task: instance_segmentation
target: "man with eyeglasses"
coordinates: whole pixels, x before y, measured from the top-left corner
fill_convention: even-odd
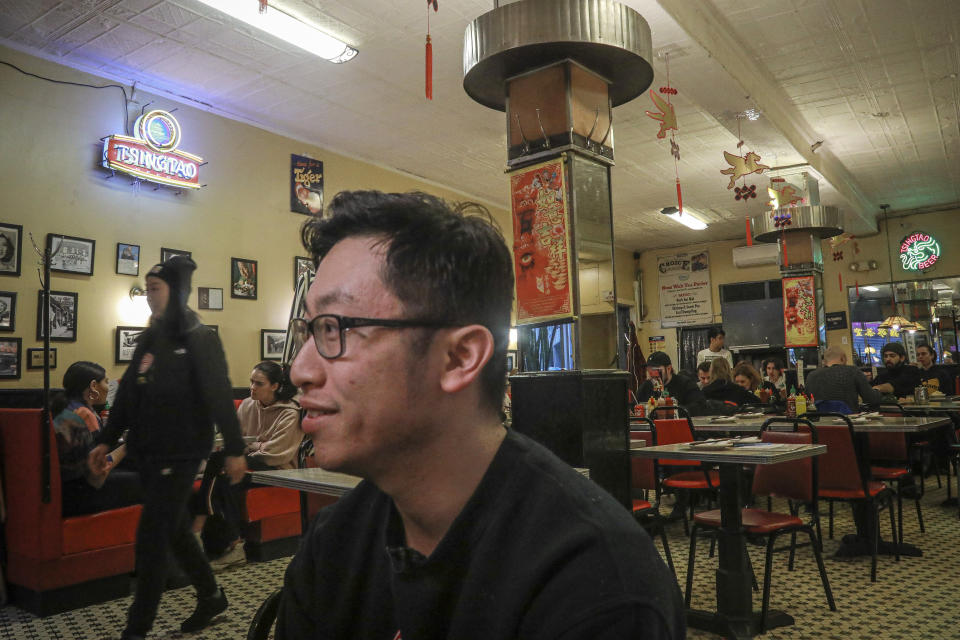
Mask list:
[[[683,638],[683,609],[676,583],[646,534],[614,499],[529,438],[504,428],[500,420],[513,289],[512,259],[503,238],[487,219],[424,194],[345,192],[333,198],[327,217],[308,220],[301,233],[305,245],[319,265],[306,299],[306,316],[291,323],[294,358],[290,377],[302,389],[303,428],[312,438],[317,462],[325,469],[360,475],[365,481],[315,518],[287,571],[277,621],[276,638],[420,639],[425,638]]]

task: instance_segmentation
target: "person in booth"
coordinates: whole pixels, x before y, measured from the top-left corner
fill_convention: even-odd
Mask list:
[[[255,366],[250,376],[250,396],[242,401],[237,411],[242,434],[253,440],[245,448],[246,467],[251,470],[296,469],[296,458],[303,434],[300,428],[300,407],[293,398],[297,390],[290,381],[288,369],[275,362],[263,361]],[[242,530],[246,492],[251,483],[248,475],[240,483],[232,484],[224,474],[224,451],[217,451],[212,454],[206,465],[200,489],[197,495],[200,503],[197,517],[194,521],[194,531],[202,531],[208,515],[219,514],[222,518],[221,529],[204,531],[205,547],[208,553],[219,557],[211,563],[214,569],[245,561],[244,543],[240,536]]]
[[[704,361],[697,366],[698,386],[702,391],[710,382],[711,361]]]
[[[788,391],[786,377],[784,374],[784,362],[778,358],[770,358],[764,362],[764,373],[762,388],[766,389],[771,392],[774,396],[779,398],[786,397]]]
[[[196,590],[197,604],[195,611],[181,623],[182,632],[192,632],[203,628],[228,607],[226,596],[216,581],[210,566],[192,531],[187,504],[200,463],[211,454],[215,422],[223,433],[226,472],[233,482],[240,482],[246,470],[243,441],[236,416],[224,353],[217,334],[202,325],[194,312],[186,305],[196,264],[187,256],[175,256],[153,267],[146,276],[147,298],[152,314],[150,326],[141,333],[130,364],[123,376],[107,424],[97,437],[98,444],[87,459],[93,471],[106,468],[106,456],[124,429],[128,429],[127,452],[136,462],[144,492],[144,505],[138,527],[135,546],[137,585],[121,640],[142,640],[152,627],[166,582],[170,550]]]
[[[142,494],[138,473],[127,470],[115,469],[110,465],[103,469],[92,469],[86,459],[102,426],[99,413],[107,403],[108,383],[105,369],[97,363],[79,360],[68,367],[63,378],[64,392],[53,399],[51,410],[57,445],[61,479],[62,515],[68,517],[94,513],[141,503]]]
[[[710,361],[710,383],[702,389],[706,400],[719,401],[728,405],[741,406],[745,404],[752,404],[757,402],[756,396],[733,382],[731,369],[725,358],[716,358]]]
[[[920,385],[922,380],[920,370],[915,366],[906,364],[906,352],[904,346],[898,342],[891,342],[884,345],[881,352],[885,367],[879,371],[872,384],[881,394],[893,395],[897,398],[912,397],[916,387]]]
[[[946,370],[935,363],[937,355],[935,350],[931,345],[923,343],[917,346],[916,351],[917,361],[921,379],[926,384],[929,392],[938,392],[946,394],[952,394],[953,390],[952,378]]]
[[[318,513],[287,570],[275,627],[278,640],[323,637],[363,640],[398,638],[591,638],[604,637],[684,638],[685,624],[679,588],[649,538],[623,506],[544,447],[500,422],[514,281],[511,254],[503,238],[479,204],[451,207],[433,195],[342,192],[332,200],[327,216],[306,221],[301,239],[319,267],[306,299],[306,317],[291,320],[292,380],[301,390],[302,428],[313,439],[315,459],[323,469],[359,475],[364,481],[336,503]]]
[[[673,370],[672,363],[669,356],[665,352],[659,351],[651,354],[647,361],[647,372],[648,378],[639,388],[637,393],[638,401],[645,402],[652,396],[660,396],[665,389],[675,400],[675,404],[685,407],[691,416],[704,415],[707,410],[704,395],[693,380],[685,374]]]

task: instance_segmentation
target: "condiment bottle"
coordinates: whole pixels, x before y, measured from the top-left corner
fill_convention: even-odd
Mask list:
[[[795,388],[791,387],[790,394],[787,398],[786,407],[786,417],[791,418],[797,417],[796,394]]]

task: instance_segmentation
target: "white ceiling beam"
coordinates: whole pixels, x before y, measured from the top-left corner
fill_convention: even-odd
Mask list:
[[[878,232],[876,217],[877,205],[870,201],[853,176],[838,158],[822,146],[815,152],[809,147],[820,138],[792,103],[789,97],[766,67],[758,61],[758,54],[736,34],[727,20],[710,0],[658,0],[659,4],[687,34],[709,53],[745,91],[766,117],[806,161],[824,177],[846,201],[845,230],[858,235],[868,235]]]

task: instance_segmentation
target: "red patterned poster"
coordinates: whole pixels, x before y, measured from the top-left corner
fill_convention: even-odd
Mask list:
[[[785,347],[800,347],[817,346],[817,321],[814,280],[813,276],[783,278],[782,283],[785,338]]]
[[[570,281],[569,228],[563,160],[556,160],[518,170],[510,175],[514,240],[515,276],[517,296],[518,324],[525,324],[573,316],[573,308]]]

